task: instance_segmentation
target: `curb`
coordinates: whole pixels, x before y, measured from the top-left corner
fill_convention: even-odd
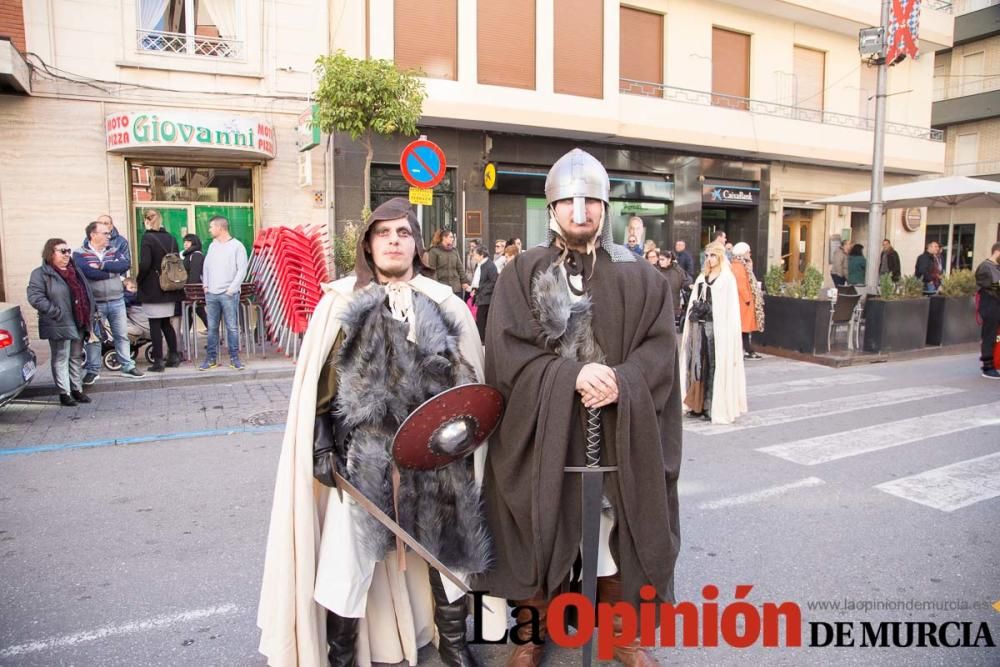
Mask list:
[[[182,387],[196,385],[283,379],[294,377],[295,365],[289,360],[289,368],[265,368],[255,369],[250,367],[243,371],[228,370],[192,371],[184,370],[183,374],[171,373],[169,368],[164,374],[148,373],[142,378],[127,379],[109,371],[107,376],[86,388],[86,393],[90,394],[119,391],[147,390]],[[54,383],[37,384],[31,383],[24,389],[18,398],[57,397],[59,392]]]
[[[841,368],[862,365],[948,356],[971,354],[975,356],[974,364],[978,364],[979,343],[968,343],[956,345],[929,347],[911,350],[888,353],[872,353],[841,356],[821,355],[814,355],[781,348],[762,346],[755,348],[759,352],[777,357],[812,363],[833,368]]]

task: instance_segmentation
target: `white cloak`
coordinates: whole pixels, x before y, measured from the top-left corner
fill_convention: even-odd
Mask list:
[[[711,421],[716,424],[729,424],[748,411],[741,333],[741,323],[737,285],[728,260],[724,260],[719,276],[711,286],[715,363],[712,392]],[[680,351],[681,384],[682,396],[687,393],[687,355],[690,327],[686,321]],[[701,272],[692,287],[692,294],[688,307],[689,312],[706,278]],[[685,405],[684,412],[689,411]]]
[[[343,500],[313,478],[313,432],[319,375],[341,328],[342,315],[354,297],[354,276],[321,286],[325,293],[313,314],[299,354],[279,461],[268,537],[257,622],[262,631],[259,650],[273,667],[324,667],[328,664],[325,621],[327,608],[342,616],[359,618],[358,665],[365,667],[374,662],[398,663],[404,661],[416,666],[418,648],[437,639],[427,565],[408,551],[406,572],[399,571],[395,551],[377,563],[364,554],[354,537],[353,502],[345,495]],[[484,357],[476,326],[468,307],[445,285],[419,275],[408,282],[412,289],[428,297],[463,326],[458,348],[482,382]],[[474,468],[477,483],[481,483],[486,453],[485,445],[475,452]],[[452,602],[462,594],[447,578],[441,578]],[[505,619],[498,614],[491,622],[506,626]],[[504,605],[489,605],[502,613]]]

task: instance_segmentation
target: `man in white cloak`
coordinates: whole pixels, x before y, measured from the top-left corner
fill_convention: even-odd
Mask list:
[[[461,591],[409,551],[402,569],[394,546],[347,495],[342,496],[314,479],[314,440],[322,411],[322,391],[332,383],[337,396],[333,409],[353,438],[347,453],[339,452],[337,471],[361,481],[388,458],[382,437],[393,415],[371,428],[362,418],[377,410],[383,397],[387,406],[408,386],[436,393],[435,385],[420,374],[404,382],[391,374],[396,357],[413,357],[422,370],[437,361],[438,377],[446,371],[473,383],[483,381],[483,353],[472,314],[450,288],[420,274],[422,249],[420,227],[407,200],[398,197],[376,208],[361,233],[354,276],[323,285],[324,295],[313,314],[299,354],[277,474],[258,614],[260,649],[273,667],[307,667],[403,662],[416,666],[418,648],[434,641],[447,665],[459,667],[476,663],[465,642],[466,599]],[[486,452],[483,446],[472,459],[445,466],[460,493],[467,488],[475,497],[449,498],[467,513],[442,523],[467,524],[457,538],[437,524],[434,530],[462,576],[476,574],[489,564],[489,536],[480,526],[481,514],[478,498]],[[486,637],[498,636],[507,626],[502,615],[487,615]],[[429,502],[416,481],[407,507]],[[410,519],[419,524],[425,511],[416,509]],[[503,601],[489,608],[505,611]],[[422,525],[408,527],[420,536]],[[440,488],[442,478],[433,480],[433,488]],[[400,517],[408,514],[400,501]]]

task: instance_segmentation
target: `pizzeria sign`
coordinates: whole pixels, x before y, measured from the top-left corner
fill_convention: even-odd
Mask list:
[[[242,157],[273,159],[276,155],[276,141],[274,127],[268,122],[258,118],[212,113],[178,112],[158,110],[109,113],[105,120],[106,144],[107,152],[127,152],[139,150],[162,150],[193,149],[202,152],[222,153]]]

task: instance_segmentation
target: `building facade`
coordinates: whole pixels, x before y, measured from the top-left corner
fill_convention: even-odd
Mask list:
[[[955,4],[954,48],[938,51],[935,56],[934,93],[932,125],[945,133],[946,145],[945,173],[1000,181],[1000,0],[966,0]],[[1000,240],[1000,216],[997,209],[929,209],[926,241],[939,241],[946,257],[950,257],[950,268],[973,269],[989,254],[990,246]]]
[[[746,1],[644,0],[623,4],[609,0],[510,0],[500,5],[474,0],[369,0],[364,3],[335,0],[332,11],[350,28],[333,37],[334,46],[355,56],[394,59],[400,67],[422,70],[428,89],[421,132],[440,144],[447,155],[448,174],[425,213],[428,238],[436,226],[455,228],[464,239],[523,238],[527,245],[542,239],[547,225],[542,189],[545,173],[554,160],[576,145],[593,153],[607,166],[612,179],[612,221],[616,240],[623,241],[627,217],[637,214],[645,220],[646,236],[669,248],[678,238],[699,249],[717,228],[754,246],[758,272],[780,262],[791,280],[811,265],[828,272],[831,243],[845,234],[864,241],[868,232],[866,211],[813,205],[815,199],[869,187],[872,156],[875,74],[858,56],[858,29],[879,23],[879,3],[782,1],[764,4]],[[925,1],[921,16],[921,58],[892,67],[889,78],[886,183],[942,171],[945,154],[943,133],[930,129],[934,51],[952,44],[952,15]],[[364,151],[339,135],[335,138],[336,218],[354,219],[364,203],[360,185]],[[397,162],[408,138],[380,143],[376,149],[371,204],[406,191]],[[907,262],[921,252],[924,234],[890,222],[885,230]],[[487,164],[497,174],[488,190],[483,178]]]
[[[136,262],[142,212],[149,207],[161,210],[166,228],[179,238],[194,232],[208,242],[208,221],[214,214],[226,215],[235,236],[249,246],[261,226],[328,223],[324,153],[298,152],[296,131],[312,90],[312,68],[316,56],[330,50],[327,3],[308,0],[125,0],[30,2],[3,0],[0,4],[0,46],[0,269],[3,279],[1,299],[20,304],[28,320],[36,315],[26,304],[25,289],[30,271],[41,263],[40,252],[47,238],[60,237],[75,246],[84,240],[84,226],[101,214],[110,213],[119,231],[130,240]]]
[[[758,274],[779,263],[791,280],[812,265],[828,273],[831,243],[845,234],[865,239],[866,212],[811,204],[814,199],[869,187],[871,162],[874,73],[857,54],[857,29],[879,23],[878,3],[862,0],[810,1],[596,0],[295,0],[54,0],[46,3],[0,0],[0,298],[24,305],[27,279],[48,237],[80,243],[86,223],[106,212],[136,248],[143,209],[159,208],[171,232],[207,234],[207,218],[223,212],[246,244],[263,225],[339,224],[358,218],[363,207],[408,191],[399,168],[399,154],[411,137],[377,142],[370,202],[362,194],[364,151],[339,133],[308,151],[296,130],[307,117],[316,56],[341,49],[356,57],[387,58],[422,71],[428,92],[420,130],[446,151],[448,170],[423,216],[426,236],[446,226],[468,240],[521,237],[527,246],[543,239],[547,223],[542,188],[546,171],[560,155],[579,145],[606,164],[612,179],[611,225],[621,242],[628,216],[643,218],[646,237],[667,248],[680,239],[696,250],[718,229],[753,246]],[[930,129],[934,63],[926,56],[891,68],[886,147],[886,183],[943,170],[944,133]],[[952,45],[952,15],[923,2],[920,51],[929,54]],[[891,222],[886,232],[908,263],[923,247],[923,222],[916,232]]]

